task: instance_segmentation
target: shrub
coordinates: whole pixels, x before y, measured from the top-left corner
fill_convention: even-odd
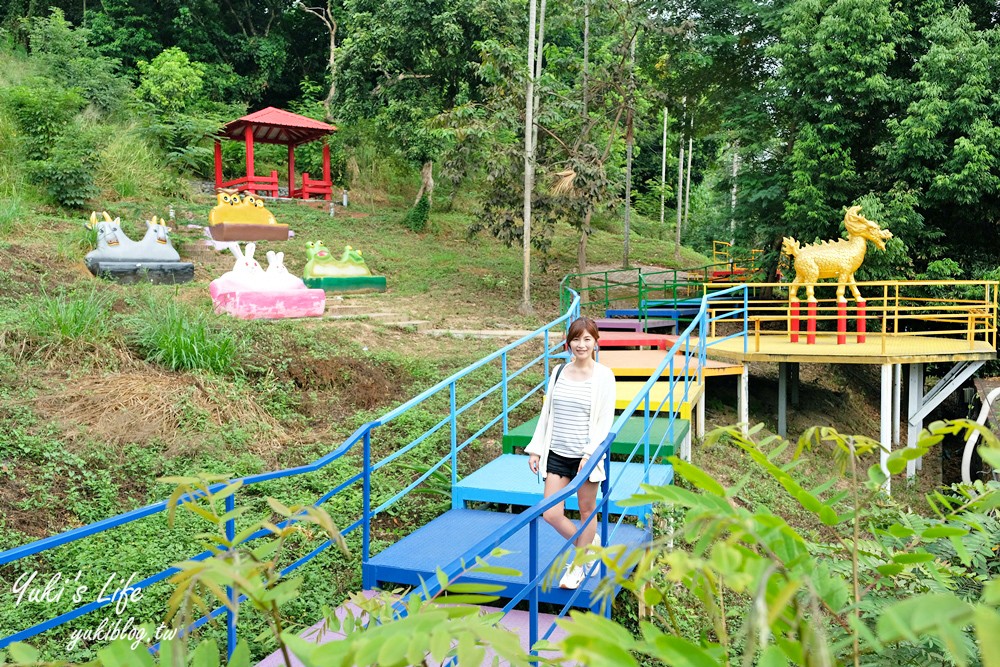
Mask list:
[[[63,134],[74,116],[84,107],[86,102],[77,90],[62,88],[49,79],[34,79],[27,85],[11,87],[2,93],[2,102],[13,114],[21,131],[26,137],[25,148],[28,160],[39,160],[47,157],[58,137]]]
[[[420,232],[425,229],[429,215],[429,204],[427,195],[425,193],[418,201],[406,214],[403,219],[403,225],[412,231],[416,232]]]
[[[88,44],[88,30],[74,28],[64,17],[62,10],[54,7],[48,17],[33,17],[29,22],[29,36],[32,52],[32,59],[41,64],[54,80],[65,86],[79,89],[85,99],[103,110],[112,111],[120,108],[130,91],[129,81],[119,74],[120,61],[104,56]]]
[[[29,168],[40,182],[49,198],[63,206],[82,209],[88,200],[95,198],[99,193],[95,183],[95,149],[86,137],[75,134],[66,134],[56,140],[47,158],[30,164]]]
[[[172,47],[165,50],[154,58],[152,62],[139,61],[138,66],[141,73],[141,81],[136,93],[139,98],[167,112],[180,112],[197,100],[202,89],[205,69],[201,63],[191,61],[184,51],[176,47]]]

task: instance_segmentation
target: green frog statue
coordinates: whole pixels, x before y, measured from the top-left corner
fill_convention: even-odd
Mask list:
[[[341,257],[337,260],[321,240],[306,243],[307,260],[303,273],[303,278],[307,286],[321,288],[327,291],[357,291],[366,290],[385,291],[386,286],[385,276],[373,276],[360,251],[349,245],[345,246]]]

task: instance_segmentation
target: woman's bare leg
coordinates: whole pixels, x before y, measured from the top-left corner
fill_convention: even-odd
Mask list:
[[[594,512],[596,508],[596,498],[599,485],[598,483],[587,481],[580,488],[577,493],[581,523],[585,522]],[[590,545],[592,542],[597,530],[597,522],[596,519],[586,526],[581,535],[577,539],[576,544],[578,548],[584,548]]]
[[[560,534],[567,540],[575,533],[577,528],[574,522],[566,517],[564,511],[564,503],[559,503],[543,512],[543,518]],[[547,498],[559,492],[569,484],[570,479],[550,472],[545,479],[544,497]]]

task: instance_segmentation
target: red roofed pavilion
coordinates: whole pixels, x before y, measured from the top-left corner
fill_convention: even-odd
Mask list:
[[[268,107],[227,123],[215,143],[215,188],[233,188],[253,193],[264,192],[274,197],[278,197],[278,180],[277,171],[272,171],[270,176],[257,176],[254,172],[254,142],[288,145],[288,197],[307,199],[312,195],[321,195],[327,200],[331,200],[332,190],[329,147],[324,138],[338,130],[335,126],[272,107]],[[323,138],[323,179],[311,179],[307,173],[302,173],[302,186],[296,187],[294,147]],[[223,181],[221,141],[222,137],[238,141],[244,141],[246,148],[246,176],[231,181]]]

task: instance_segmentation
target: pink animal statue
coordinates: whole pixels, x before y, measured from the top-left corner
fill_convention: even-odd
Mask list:
[[[211,282],[209,290],[217,313],[227,313],[241,319],[273,319],[323,316],[325,309],[325,292],[320,289],[308,289],[301,279],[289,273],[283,263],[283,253],[267,252],[268,266],[265,271],[254,258],[256,247],[254,243],[248,243],[242,252],[238,243],[233,243],[229,246],[235,258],[233,269]]]

